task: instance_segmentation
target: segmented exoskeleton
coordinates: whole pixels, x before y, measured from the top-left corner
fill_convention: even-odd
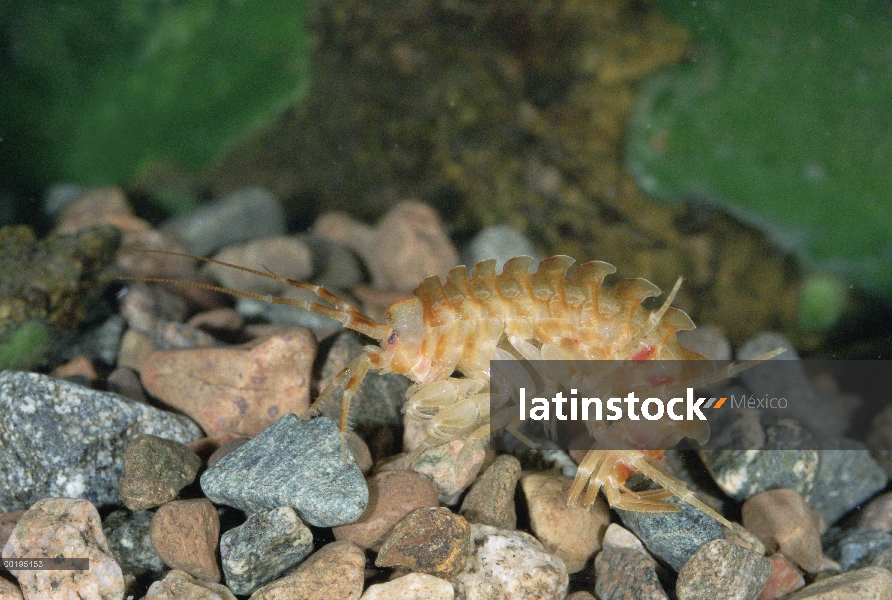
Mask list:
[[[378,323],[322,287],[202,257],[193,257],[273,279],[310,291],[327,304],[268,296],[198,283],[153,279],[147,281],[183,284],[302,308],[338,320],[346,327],[378,340],[337,374],[304,417],[318,415],[326,404],[341,397],[340,432],[346,433],[351,402],[369,368],[404,375],[415,383],[408,389],[405,410],[411,418],[425,421],[429,444],[463,438],[469,446],[483,443],[489,436],[489,369],[492,358],[609,360],[700,359],[704,357],[677,344],[676,332],[695,328],[687,314],[670,306],[679,288],[680,280],[659,308],[649,311],[641,302],[662,292],[645,278],[622,279],[608,288],[603,285],[605,277],[615,272],[613,265],[597,261],[580,264],[567,276],[574,259],[558,255],[542,261],[535,273],[529,273],[533,258],[522,256],[508,260],[498,274],[495,258],[476,264],[469,277],[464,265],[451,269],[443,283],[437,276],[428,277],[414,290],[412,298],[392,304],[383,323]],[[662,451],[628,450],[593,450],[582,460],[569,499],[590,506],[602,487],[611,506],[635,511],[662,512],[679,510],[676,505],[663,501],[674,494],[726,525],[730,523],[694,497],[682,483],[662,473],[652,463],[662,457]],[[634,492],[623,485],[631,474],[640,471],[663,487],[659,490]],[[660,426],[676,429],[673,436],[704,438],[704,431],[683,429],[686,425],[668,421]]]

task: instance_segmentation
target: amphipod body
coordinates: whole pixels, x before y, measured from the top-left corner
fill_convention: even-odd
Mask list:
[[[567,256],[555,256],[542,261],[534,274],[529,272],[533,259],[524,255],[507,261],[498,275],[495,258],[476,264],[469,277],[464,265],[450,270],[444,283],[436,276],[427,277],[413,292],[413,297],[390,306],[384,323],[378,323],[322,287],[206,258],[190,256],[280,281],[312,292],[327,304],[268,296],[192,282],[151,279],[144,280],[181,284],[302,308],[340,321],[343,325],[378,341],[347,365],[322,392],[305,417],[317,415],[327,403],[341,399],[340,431],[346,435],[352,399],[369,369],[402,374],[415,383],[408,391],[405,409],[409,417],[423,421],[430,438],[422,446],[458,439],[467,440],[466,448],[489,438],[489,364],[492,359],[652,360],[657,359],[699,359],[703,356],[679,346],[675,332],[695,327],[685,313],[670,306],[681,280],[659,309],[647,310],[641,302],[662,292],[645,279],[624,279],[607,288],[602,281],[616,269],[605,262],[586,262],[566,276],[575,261]],[[581,463],[571,493],[571,501],[590,505],[602,487],[611,506],[646,512],[676,511],[678,506],[662,501],[673,494],[727,525],[727,521],[697,499],[680,483],[650,464],[663,454],[632,449],[614,451],[592,450]],[[664,489],[637,493],[623,486],[628,476],[640,470]],[[680,438],[693,433],[681,429],[674,433]],[[694,437],[703,437],[702,429]]]

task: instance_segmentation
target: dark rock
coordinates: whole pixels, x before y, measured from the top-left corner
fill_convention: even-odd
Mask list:
[[[412,512],[395,525],[389,536],[380,549],[375,564],[380,567],[394,567],[413,572],[425,573],[448,579],[457,575],[463,570],[472,550],[470,525],[465,519],[446,508],[423,507]]]
[[[158,579],[168,570],[165,564],[152,545],[149,533],[153,514],[149,511],[130,512],[124,509],[110,513],[103,521],[103,529],[112,553],[124,573],[128,573],[137,577],[148,576]]]
[[[596,581],[595,592],[600,600],[625,600],[631,598],[653,600],[668,600],[668,596],[659,581],[656,570],[656,563],[642,552],[625,548],[607,548],[598,554],[595,560]]]
[[[368,502],[368,489],[362,474],[350,455],[346,463],[337,426],[325,417],[302,422],[294,414],[287,414],[246,443],[225,456],[201,476],[201,487],[209,500],[251,512],[257,512],[284,506],[292,507],[304,521],[318,527],[328,527],[353,522],[361,516]]]
[[[842,571],[846,572],[870,566],[892,568],[892,534],[864,528],[857,528],[845,530],[837,528],[832,528],[823,536],[822,541],[829,557],[838,562]]]

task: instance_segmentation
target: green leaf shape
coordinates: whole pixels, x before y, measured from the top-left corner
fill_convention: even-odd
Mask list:
[[[149,163],[168,160],[195,170],[206,165],[237,140],[299,101],[307,90],[309,73],[309,42],[304,27],[305,1],[247,0],[8,0],[0,5],[0,22],[5,52],[0,53],[0,78],[5,83],[0,99],[0,177],[38,186],[60,179],[90,185],[124,183]]]
[[[759,226],[815,270],[835,274],[876,293],[892,297],[892,4],[872,1],[834,2],[756,0],[752,2],[711,1],[659,3],[671,17],[687,26],[696,40],[693,59],[644,83],[630,126],[627,142],[627,163],[645,192],[668,203],[692,196],[707,199]]]

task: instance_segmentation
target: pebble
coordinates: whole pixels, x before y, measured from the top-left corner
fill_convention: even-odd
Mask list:
[[[541,259],[532,244],[523,233],[507,225],[493,225],[482,229],[470,242],[462,255],[463,264],[467,265],[469,269],[478,263],[488,259],[494,258],[498,261],[496,269],[499,273],[503,264],[511,258],[524,255],[534,257],[534,267]]]
[[[756,600],[768,581],[771,574],[771,562],[765,557],[724,540],[714,540],[700,547],[679,572],[676,584],[676,593],[679,600]]]
[[[130,282],[121,291],[119,299],[120,312],[129,327],[138,331],[149,334],[159,328],[158,322],[180,322],[185,320],[188,311],[188,307],[185,299],[175,294],[173,289],[166,287],[152,286],[145,282]]]
[[[3,513],[0,513],[0,551],[1,551],[20,518],[25,514],[26,510],[20,510]]]
[[[850,511],[859,506],[885,488],[889,480],[887,474],[871,455],[864,445],[858,442],[851,442],[852,449],[820,450],[820,463],[811,492],[804,497],[811,506],[820,511],[826,523],[831,524]]]
[[[357,256],[349,249],[343,245],[308,234],[302,234],[295,236],[311,249],[314,272],[312,282],[332,290],[350,290],[362,283],[365,277],[362,266]]]
[[[149,435],[139,435],[125,451],[119,488],[120,493],[125,505],[132,511],[139,511],[156,507],[177,497],[179,491],[194,481],[201,465],[201,459],[191,450],[181,443]]]
[[[692,330],[677,331],[677,337],[679,344],[686,348],[700,353],[710,360],[719,361],[729,361],[733,357],[731,343],[719,327],[708,326],[699,326]]]
[[[198,313],[189,318],[187,325],[194,328],[201,329],[207,329],[215,331],[237,332],[243,328],[245,319],[238,312],[231,308],[227,307],[221,307]]]
[[[369,500],[367,508],[360,519],[352,523],[334,527],[333,532],[335,539],[352,541],[362,548],[378,551],[393,527],[401,520],[414,510],[424,507],[435,508],[439,506],[436,491],[429,480],[413,471],[405,470],[393,470],[379,473],[368,480]]]
[[[892,573],[887,569],[876,567],[865,567],[865,568],[824,579],[814,583],[784,598],[784,600],[887,600],[892,597]]]
[[[653,555],[666,563],[677,572],[700,547],[709,542],[723,537],[722,526],[713,519],[687,503],[683,503],[675,497],[669,497],[665,501],[678,505],[681,511],[671,513],[649,513],[620,510],[616,511],[624,525],[636,535]]]
[[[256,435],[286,413],[302,414],[309,406],[311,372],[317,344],[311,332],[301,328],[292,328],[253,342],[250,346],[238,348],[211,348],[182,351],[161,351],[153,353],[143,365],[142,380],[147,391],[167,404],[182,411],[196,420],[211,438],[227,441],[231,438]]]
[[[364,478],[352,458],[345,462],[338,427],[330,420],[322,417],[307,421],[299,420],[294,414],[287,414],[246,443],[225,456],[213,467],[204,472],[200,478],[202,490],[210,501],[253,512],[285,506],[293,508],[304,522],[319,527],[331,527],[353,522],[360,518],[368,503],[368,489]]]
[[[310,248],[299,238],[288,236],[277,236],[257,239],[242,245],[227,246],[213,257],[216,260],[264,272],[268,269],[277,275],[299,281],[306,281],[313,274],[313,259]],[[208,263],[202,268],[224,287],[240,290],[245,290],[260,294],[281,295],[290,287],[287,283],[266,278],[219,264]]]
[[[312,552],[313,546],[313,535],[291,508],[282,507],[250,515],[243,524],[224,533],[220,541],[220,550],[226,583],[235,594],[248,595],[263,585],[271,582]]]
[[[106,379],[106,383],[107,391],[115,393],[137,402],[148,404],[148,398],[143,389],[137,373],[132,369],[118,365],[109,375]]]
[[[775,554],[768,557],[771,563],[771,574],[767,583],[758,598],[758,600],[775,600],[804,587],[805,583],[804,577],[796,567],[785,557],[781,554]]]
[[[603,550],[612,549],[624,549],[635,550],[652,558],[645,548],[641,541],[631,532],[623,527],[615,523],[610,523],[605,531],[602,543]]]
[[[445,232],[437,212],[427,205],[417,201],[407,200],[398,204],[386,213],[374,229],[340,213],[328,213],[321,216],[313,226],[312,233],[317,236],[343,245],[356,251],[367,265],[375,287],[386,290],[411,291],[428,275],[439,275],[444,278],[447,271],[458,264],[458,254]]]
[[[425,573],[445,578],[452,578],[460,573],[472,551],[470,525],[465,519],[446,508],[423,507],[415,510],[395,525],[380,549],[375,564],[379,567],[392,567],[408,571]]]
[[[52,370],[51,376],[61,379],[68,378],[75,380],[81,380],[90,386],[99,380],[99,376],[91,361],[83,355],[79,355]]]
[[[527,501],[531,528],[537,539],[542,542],[546,550],[562,559],[571,574],[582,570],[588,561],[601,547],[601,542],[610,520],[610,512],[605,502],[599,497],[589,509],[568,505],[569,492],[573,482],[573,478],[537,473],[530,473],[523,476],[521,480],[521,486]]]
[[[844,529],[834,528],[826,533],[822,540],[827,551],[828,557],[838,562],[842,571],[846,572],[868,566],[876,566],[892,569],[892,537],[889,533],[863,528]]]
[[[453,586],[446,580],[425,573],[411,573],[389,582],[370,586],[362,596],[360,600],[453,600],[455,596]]]
[[[595,592],[600,600],[623,600],[627,598],[640,598],[650,600],[668,600],[668,596],[659,581],[656,570],[657,565],[653,559],[638,550],[623,548],[608,548],[598,553],[595,562]]]
[[[350,422],[355,426],[369,426],[402,425],[401,410],[410,381],[405,377],[393,373],[383,374],[374,370],[370,370],[352,401]],[[350,331],[343,331],[336,334],[322,369],[319,391],[324,390],[333,378],[343,370],[349,362],[364,352],[365,344],[357,333]],[[333,402],[324,410],[323,415],[337,421],[340,417],[340,402]]]
[[[103,223],[113,225],[119,229],[125,234],[131,234],[149,230],[151,226],[148,222],[135,216],[131,206],[122,190],[116,187],[92,189],[80,195],[66,206],[57,217],[54,232],[62,234],[74,233],[91,226]]]
[[[21,590],[17,585],[0,576],[0,599],[5,600],[24,600]]]
[[[132,401],[113,393],[97,391],[40,374],[6,371],[0,374],[0,453],[0,512],[27,509],[40,499],[51,497],[84,497],[98,506],[121,503],[118,487],[125,450],[138,434],[150,434],[185,443],[201,438],[200,429],[187,418]]]
[[[88,558],[89,570],[27,570],[9,569],[18,581],[24,596],[31,600],[76,600],[82,598],[122,599],[124,594],[124,576],[112,555],[101,525],[99,514],[94,505],[84,499],[46,498],[37,502],[21,517],[3,549],[2,555],[4,559],[47,557]]]
[[[151,542],[150,531],[153,514],[149,511],[132,512],[127,510],[119,510],[111,513],[103,521],[103,528],[112,554],[125,574],[129,574],[135,577],[151,576],[155,579],[160,578],[167,569],[163,559],[159,556]]]
[[[857,521],[859,526],[889,533],[892,533],[892,492],[879,495],[869,502],[861,511]]]
[[[763,543],[768,554],[781,553],[808,573],[816,573],[821,569],[824,559],[821,547],[821,535],[823,527],[823,520],[819,513],[808,506],[798,493],[790,489],[775,489],[757,494],[747,500],[742,507],[742,525],[751,532]]]
[[[368,475],[372,468],[374,463],[370,449],[363,438],[354,431],[351,430],[347,432],[347,444],[356,462],[357,466],[364,475]]]
[[[207,464],[208,468],[215,466],[222,458],[231,452],[247,443],[252,438],[246,437],[240,437],[229,441],[215,449],[212,454],[208,457]]]
[[[150,530],[151,541],[156,551],[166,564],[172,568],[184,571],[195,577],[208,581],[219,582],[220,572],[217,562],[216,553],[220,530],[220,522],[216,508],[206,499],[202,499],[172,501],[159,507],[152,520]]]
[[[460,513],[470,522],[510,530],[516,529],[517,520],[514,497],[516,485],[520,477],[521,467],[519,460],[511,455],[502,455],[497,457],[493,463],[480,474],[471,486],[462,503]]]
[[[347,541],[337,541],[324,546],[309,557],[290,574],[259,589],[250,596],[250,600],[358,600],[362,594],[364,579],[365,554],[357,545]]]
[[[442,504],[451,505],[456,504],[462,493],[476,478],[482,467],[486,454],[483,446],[466,449],[466,442],[462,440],[453,441],[427,449],[415,455],[405,455],[392,462],[382,466],[380,470],[407,469],[415,471],[431,480],[436,488],[439,500]]]
[[[284,212],[278,199],[269,191],[260,187],[247,187],[226,195],[213,202],[203,205],[189,213],[173,219],[164,225],[163,230],[167,233],[175,236],[186,244],[192,253],[199,255],[208,255],[223,247],[268,237],[284,235],[286,227]]]
[[[194,578],[184,571],[178,570],[172,570],[163,580],[154,582],[149,588],[143,600],[237,600],[232,592],[224,585]]]
[[[564,600],[567,592],[569,579],[566,567],[560,559],[545,551],[541,543],[532,536],[524,532],[503,530],[485,525],[471,524],[471,538],[475,550],[468,562],[464,571],[452,580],[458,598],[465,600]]]

